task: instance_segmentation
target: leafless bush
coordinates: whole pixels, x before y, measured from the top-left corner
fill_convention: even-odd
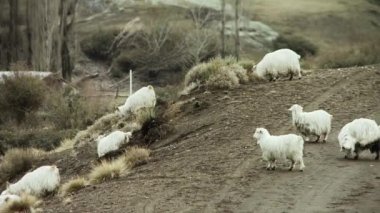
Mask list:
[[[11,149],[6,152],[1,163],[0,168],[0,185],[20,174],[32,168],[33,164],[37,162],[37,161],[41,159],[44,153],[43,151],[36,149]]]
[[[12,118],[16,119],[18,123],[21,123],[25,118],[28,113],[32,113],[39,109],[43,104],[45,96],[47,89],[45,84],[42,80],[29,76],[19,75],[17,74],[13,77],[5,78],[3,82],[0,83],[0,111],[5,112]]]

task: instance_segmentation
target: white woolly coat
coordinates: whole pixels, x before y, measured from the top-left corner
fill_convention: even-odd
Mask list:
[[[98,156],[99,158],[102,157],[108,153],[114,151],[118,150],[121,146],[122,144],[127,143],[128,143],[130,138],[132,135],[132,133],[130,132],[126,132],[126,133],[117,130],[104,137],[100,137],[98,141],[97,148]]]
[[[363,118],[359,118],[361,119],[356,119],[349,123],[344,126],[341,130],[338,136],[338,139],[341,150],[343,149],[341,148],[349,149],[353,152],[355,149],[355,144],[358,143],[362,146],[364,146],[377,140],[380,138],[380,128],[374,120]]]
[[[257,76],[263,79],[268,78],[265,76],[271,76],[277,78],[280,76],[287,76],[291,73],[301,79],[301,70],[299,61],[300,55],[289,49],[280,49],[273,52],[266,54],[263,58],[254,68],[254,72],[256,72]]]
[[[3,194],[5,195],[0,195],[0,207],[7,202],[19,200],[21,199],[18,195],[8,194]]]
[[[296,161],[303,158],[303,153],[304,141],[302,137],[294,134],[290,134],[277,136],[270,135],[266,129],[260,128],[264,133],[260,135],[255,133],[253,137],[257,139],[259,144],[262,151],[262,156],[264,160],[268,161],[272,161],[278,159],[290,159]]]
[[[134,93],[129,97],[127,99],[124,105],[118,107],[119,112],[123,115],[127,115],[130,112],[136,112],[138,109],[143,108],[151,108],[155,106],[156,102],[156,97],[154,89],[150,84],[149,86],[143,87]]]
[[[13,194],[20,195],[24,192],[36,196],[42,196],[46,192],[51,192],[58,188],[60,183],[60,178],[59,169],[54,165],[52,166],[42,166],[38,168],[33,171],[26,174],[17,182],[8,186],[6,190],[6,194]]]
[[[288,110],[292,111],[292,121],[293,125],[297,127],[297,128],[300,132],[305,134],[305,132],[319,136],[323,134],[329,134],[331,130],[332,115],[323,110],[318,110],[310,112],[303,112],[303,108],[299,105],[295,104]]]

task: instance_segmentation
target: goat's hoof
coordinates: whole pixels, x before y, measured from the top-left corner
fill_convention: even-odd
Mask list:
[[[302,172],[305,170],[301,169],[298,171]]]
[[[270,170],[269,166],[268,168],[267,166],[266,170]]]
[[[344,159],[348,159],[348,156],[346,155],[345,154]]]
[[[358,160],[358,156],[356,156],[355,155],[354,160]]]
[[[293,169],[294,168],[289,168],[288,171],[292,171]]]

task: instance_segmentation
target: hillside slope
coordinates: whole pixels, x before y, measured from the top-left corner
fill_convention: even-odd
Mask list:
[[[352,119],[362,117],[374,118],[380,123],[380,65],[333,70],[318,70],[307,75],[301,80],[245,85],[237,89],[196,94],[194,100],[181,108],[183,110],[171,121],[176,130],[170,137],[153,145],[152,160],[146,165],[139,167],[127,176],[116,180],[85,188],[71,197],[72,201],[65,204],[57,197],[46,200],[43,207],[46,212],[253,212],[374,212],[378,210],[380,198],[380,161],[373,161],[374,155],[362,154],[358,161],[343,159],[343,154],[339,150],[336,137],[341,127]],[[313,144],[309,143],[305,145],[305,162],[306,168],[304,172],[288,172],[283,164],[275,171],[265,171],[265,163],[261,161],[261,151],[252,138],[255,127],[267,127],[272,134],[281,134],[294,132],[287,109],[294,103],[302,104],[307,111],[319,108],[327,110],[334,115],[332,134],[327,144]],[[65,180],[69,173],[73,176],[71,168],[81,165],[82,160],[64,165],[65,157],[63,152],[58,164]]]

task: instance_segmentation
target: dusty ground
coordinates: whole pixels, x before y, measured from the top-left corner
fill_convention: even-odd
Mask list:
[[[302,80],[246,85],[230,91],[214,91],[195,95],[198,108],[193,108],[193,102],[184,107],[182,112],[171,122],[177,130],[169,138],[154,144],[152,158],[148,164],[137,168],[124,178],[88,187],[71,196],[71,202],[64,204],[60,198],[54,197],[46,199],[43,207],[46,212],[204,212],[364,212],[378,212],[380,208],[380,162],[373,160],[374,156],[364,152],[358,160],[345,160],[339,150],[336,138],[341,126],[355,118],[364,117],[376,119],[380,124],[380,65],[373,66],[334,70],[319,70],[306,76]],[[306,168],[304,172],[288,172],[285,164],[280,166],[276,171],[265,171],[265,164],[261,159],[261,151],[252,138],[252,133],[256,127],[267,127],[273,135],[295,132],[291,126],[290,115],[287,110],[294,102],[305,106],[305,110],[324,109],[334,115],[332,134],[327,144],[305,144],[305,162]],[[90,157],[95,156],[95,148],[92,155],[83,154],[80,161],[69,160],[68,153],[62,153],[59,162],[64,180],[78,172],[84,175],[88,166],[82,165],[91,161]]]

